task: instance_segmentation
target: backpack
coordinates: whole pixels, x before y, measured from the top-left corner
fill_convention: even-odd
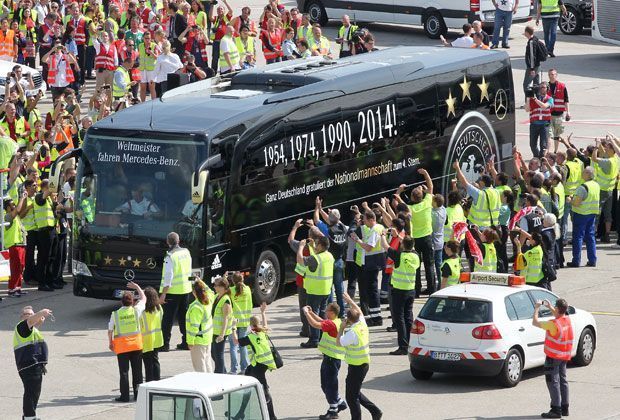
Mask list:
[[[536,59],[540,62],[545,62],[548,56],[548,51],[544,42],[535,37],[534,36],[534,41],[535,55]]]

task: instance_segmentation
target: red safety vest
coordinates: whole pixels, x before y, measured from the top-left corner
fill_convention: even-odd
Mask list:
[[[549,357],[555,359],[563,360],[567,361],[571,359],[571,353],[574,339],[572,325],[569,316],[565,315],[552,321],[558,329],[558,334],[554,337],[547,330],[544,345],[544,353]]]
[[[51,39],[47,42],[44,41],[45,37],[51,29],[47,24],[48,23],[44,23],[41,27],[41,32],[43,36],[39,39],[38,40],[39,47],[48,48],[50,48],[52,40]]]
[[[553,93],[554,104],[551,110],[553,112],[565,112],[566,109],[564,92],[565,94],[565,85],[561,82],[557,81],[555,85],[556,85],[554,95]]]
[[[86,21],[84,17],[80,17],[77,24],[75,28],[76,32],[75,33],[74,39],[77,45],[86,45]],[[72,18],[68,21],[75,26],[75,19]]]
[[[551,121],[551,108],[545,108],[539,107],[537,103],[534,100],[534,98],[529,98],[530,104],[530,123],[538,121]],[[545,103],[549,100],[550,96],[548,94],[541,102]]]
[[[266,60],[274,59],[278,57],[282,56],[281,45],[281,31],[276,29],[273,34],[266,30],[262,32],[261,40],[263,41],[263,50],[264,56]],[[275,49],[275,51],[271,51],[266,48],[266,40],[269,40],[269,42]]]
[[[150,21],[150,17],[151,9],[150,9],[146,7],[141,11],[138,9],[137,11],[142,21],[142,23],[147,30],[150,30],[149,26],[152,22]]]
[[[387,274],[392,274],[394,269],[394,260],[388,257],[386,261],[386,265],[385,272]],[[398,250],[400,243],[399,237],[393,237],[390,241],[389,245],[391,249]]]
[[[208,55],[206,47],[207,45],[204,41],[198,41],[201,57],[204,63],[208,63]],[[194,35],[189,35],[187,41],[185,45],[185,51],[186,51],[191,54],[193,49]]]
[[[116,69],[115,63],[116,49],[114,45],[110,45],[108,49],[102,44],[100,44],[99,52],[95,58],[95,69],[106,69],[112,71]]]
[[[60,63],[60,59],[57,64],[56,59],[57,55],[53,54],[51,57],[51,62],[48,70],[48,74],[47,81],[48,85],[53,85],[56,81],[56,75],[58,71],[58,67]],[[69,83],[73,83],[75,80],[73,72],[70,64],[68,63],[66,54],[62,54],[62,57],[65,62],[66,74],[66,81]]]

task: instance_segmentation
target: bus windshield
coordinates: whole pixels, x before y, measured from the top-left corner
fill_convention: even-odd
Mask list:
[[[170,231],[177,231],[187,245],[200,246],[202,242],[202,206],[192,204],[190,194],[191,175],[204,158],[206,148],[204,143],[191,139],[139,139],[94,135],[88,137],[84,144],[79,176],[80,184],[76,192],[76,215],[79,220],[81,232],[94,235],[109,236],[141,237],[150,239],[163,240]]]

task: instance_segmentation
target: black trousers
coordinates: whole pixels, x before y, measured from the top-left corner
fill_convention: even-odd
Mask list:
[[[228,336],[224,336],[224,340],[218,344],[215,339],[217,337],[214,333],[213,341],[211,345],[211,356],[214,362],[214,373],[226,373],[225,356],[225,345],[228,340]]]
[[[351,420],[362,420],[360,405],[367,409],[372,414],[377,414],[382,411],[361,392],[362,385],[369,368],[368,364],[359,365],[359,366],[349,365],[346,380],[346,399],[351,415]]]
[[[381,310],[378,286],[378,276],[381,269],[365,269],[363,266],[359,273],[359,279],[358,277],[359,284],[360,306],[365,316],[367,314],[370,320],[381,320]]]
[[[347,51],[340,50],[342,51],[339,52],[339,58],[343,58],[347,57],[352,56],[352,54],[351,50]]]
[[[53,262],[51,271],[52,275],[52,282],[56,284],[63,284],[63,273],[65,266],[67,257],[68,247],[68,238],[66,233],[62,234],[58,234],[56,243],[55,252],[55,256]]]
[[[86,63],[86,45],[77,45],[77,60],[80,68],[79,81],[80,85],[83,85],[85,83]],[[76,79],[78,79],[77,76]]]
[[[309,326],[308,321],[303,310],[307,303],[307,295],[305,289],[302,287],[297,287],[300,318],[302,324],[301,333],[305,335],[305,336],[309,336],[310,327]]]
[[[144,366],[145,374],[145,382],[156,381],[161,379],[160,372],[160,365],[158,357],[158,350],[156,349],[151,351],[142,353],[142,358]]]
[[[45,62],[41,60],[40,59],[40,64],[42,67],[42,79],[47,82],[47,78],[49,69],[49,65]],[[51,47],[46,47],[40,46],[39,49],[39,57],[43,57],[46,54],[51,50]]]
[[[54,252],[54,247],[56,239],[56,232],[54,228],[48,227],[37,230],[38,242],[38,251],[36,268],[37,278],[40,286],[46,285],[51,287],[54,279],[52,275],[53,258],[55,257]]]
[[[220,45],[221,41],[219,40],[214,40],[211,45],[212,45],[212,54],[211,67],[215,73],[217,73],[219,61],[220,49]]]
[[[274,411],[272,398],[269,391],[269,387],[266,380],[266,373],[268,369],[265,365],[258,363],[254,366],[250,365],[246,370],[245,375],[253,377],[259,381],[263,387],[270,419],[272,420],[276,419],[275,413]],[[241,409],[242,407],[244,411],[246,407],[242,404]],[[240,413],[245,412],[240,409]],[[235,416],[242,418],[240,415]],[[247,406],[247,402],[245,405]]]
[[[118,354],[117,356],[120,378],[119,386],[122,399],[129,400],[129,369],[131,364],[133,390],[135,398],[137,396],[139,384],[143,383],[142,368],[142,351],[139,350]]]
[[[182,294],[178,295],[172,294],[166,294],[166,301],[163,307],[162,330],[164,343],[164,347],[169,347],[171,332],[174,321],[175,313],[176,315],[182,338],[182,344],[186,344],[186,334],[185,321],[188,304],[189,294]]]
[[[37,230],[32,230],[27,232],[27,238],[25,260],[25,267],[23,275],[24,281],[31,283],[39,280],[36,276],[35,252],[38,242],[38,235]]]
[[[345,275],[347,282],[347,292],[351,298],[355,297],[357,282],[359,274],[359,266],[353,261],[347,261],[345,268]]]
[[[428,295],[432,294],[436,289],[435,280],[433,247],[432,244],[432,239],[431,235],[430,235],[414,239],[414,246],[422,261],[424,268],[427,285]],[[421,275],[421,271],[419,268],[416,273],[416,279],[415,290],[419,297],[419,295],[422,289]]]
[[[36,410],[41,391],[43,374],[44,370],[43,366],[37,365],[30,368],[20,371],[19,374],[23,384],[24,389],[23,400],[23,417],[36,417]]]
[[[398,348],[407,350],[410,337],[410,332],[413,322],[413,314],[412,310],[415,294],[415,290],[402,290],[392,287],[391,290],[391,308],[393,324],[397,331]]]

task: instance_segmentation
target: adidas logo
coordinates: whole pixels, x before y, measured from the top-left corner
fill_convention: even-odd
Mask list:
[[[211,266],[211,270],[213,270],[221,268],[222,266],[219,255],[217,254],[216,254],[214,259],[212,262]]]

